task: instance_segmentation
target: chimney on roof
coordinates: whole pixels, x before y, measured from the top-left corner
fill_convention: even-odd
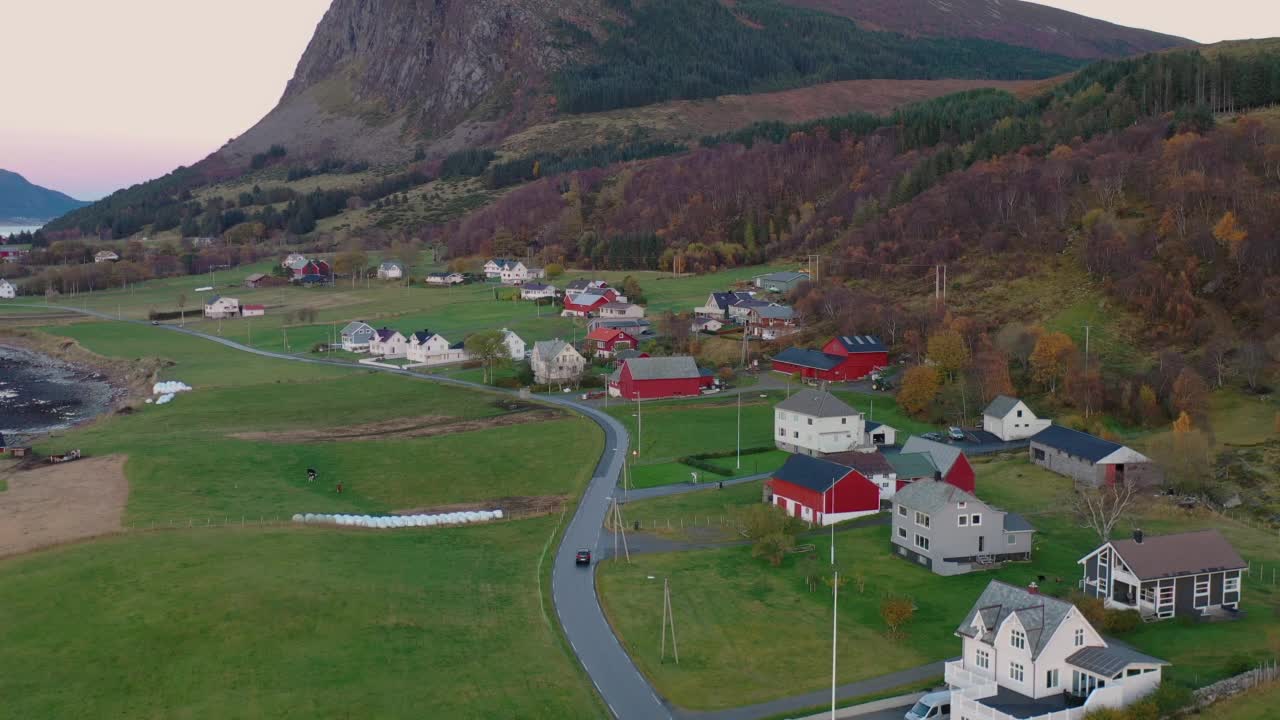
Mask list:
[[[1144,532],[1140,529],[1135,529],[1133,532],[1133,539],[1136,544],[1142,544],[1144,539]]]
[[[1037,583],[1033,581],[1029,584],[1027,589],[1029,593],[1035,595],[1039,595],[1039,587]]]

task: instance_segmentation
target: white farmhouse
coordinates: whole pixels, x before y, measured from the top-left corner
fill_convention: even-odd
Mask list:
[[[395,330],[384,327],[375,331],[374,335],[369,339],[368,350],[371,355],[389,359],[406,358],[409,342],[407,337]]]
[[[602,306],[599,310],[599,314],[600,318],[616,319],[645,318],[645,308],[641,306],[627,302],[615,301]]]
[[[4,279],[0,279],[0,299],[12,299],[16,298],[16,287]]]
[[[875,445],[867,442],[864,415],[830,393],[806,388],[775,406],[775,444],[780,450],[817,457],[824,455],[859,450],[875,450]]]
[[[1100,709],[1126,707],[1154,691],[1161,684],[1162,668],[1169,664],[1103,637],[1072,603],[1039,594],[1035,585],[1023,588],[992,580],[955,632],[963,641],[963,656],[945,664],[945,679],[951,690],[951,717],[990,720],[1079,720]]]
[[[983,429],[1006,442],[1026,439],[1049,427],[1052,421],[1048,419],[1039,419],[1023,401],[1000,394],[984,409],[983,422]]]
[[[535,381],[540,384],[572,381],[580,377],[586,366],[586,359],[569,343],[556,339],[557,340],[535,342],[531,358],[531,366],[535,375]]]
[[[537,300],[547,298],[556,298],[557,288],[553,285],[537,282],[530,282],[524,284],[521,288],[521,299],[526,300]]]
[[[461,273],[453,272],[447,273],[431,273],[426,276],[426,283],[430,285],[447,286],[460,285],[465,283],[465,278]]]
[[[441,335],[427,331],[414,333],[409,337],[406,352],[407,359],[413,364],[432,366],[465,362],[470,357],[461,345],[452,345]]]
[[[524,359],[527,347],[525,341],[514,332],[504,328],[502,331],[504,344],[508,351],[510,359],[514,361],[519,361]]]
[[[204,309],[204,316],[211,319],[219,319],[235,317],[240,314],[240,303],[238,299],[218,296],[215,295],[205,302]]]
[[[377,277],[381,280],[399,280],[403,278],[404,274],[402,266],[396,262],[386,261],[380,264],[377,271]]]

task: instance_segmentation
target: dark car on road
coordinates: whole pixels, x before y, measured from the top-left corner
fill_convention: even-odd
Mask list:
[[[591,565],[591,551],[588,549],[581,549],[576,553],[575,560],[576,564],[581,565]]]

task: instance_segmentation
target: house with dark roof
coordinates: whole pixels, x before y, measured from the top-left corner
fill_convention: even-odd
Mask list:
[[[880,488],[861,473],[847,465],[802,455],[792,455],[766,484],[768,493],[767,502],[783,509],[788,515],[817,525],[824,526],[881,512]]]
[[[1162,477],[1159,468],[1147,457],[1128,447],[1095,436],[1058,425],[1052,425],[1030,438],[1030,459],[1035,464],[1093,487],[1129,482],[1142,486],[1160,484]]]
[[[793,308],[784,305],[774,304],[769,304],[764,306],[750,309],[746,318],[747,330],[751,336],[766,340],[773,340],[799,332],[799,324],[797,315]]]
[[[827,342],[820,351],[793,347],[785,350],[772,359],[773,371],[798,376],[806,380],[836,382],[859,380],[888,365],[888,351],[879,340],[871,336],[838,336]]]
[[[692,356],[633,358],[626,361],[609,377],[608,390],[611,396],[639,400],[698,396],[704,388],[710,388],[715,382],[714,375],[703,375]]]
[[[826,456],[823,459],[854,469],[869,480],[879,488],[881,502],[886,501],[892,498],[898,488],[896,471],[884,454],[878,451],[868,452],[848,452],[838,453]]]
[[[1158,689],[1166,662],[1101,635],[1072,603],[1040,594],[1037,586],[1020,587],[993,580],[983,591],[955,632],[962,641],[962,657],[945,663],[945,680],[951,691],[951,717],[990,720],[1079,720],[1099,710],[1124,708]]]
[[[591,291],[609,289],[609,284],[605,281],[601,280],[583,279],[576,279],[571,281],[566,285],[564,293],[567,298],[574,298],[580,294]]]
[[[1243,574],[1249,567],[1231,544],[1215,529],[1149,537],[1139,530],[1130,538],[1107,542],[1080,560],[1084,570],[1083,589],[1086,594],[1103,599],[1108,608],[1125,610],[1137,610],[1146,620],[1161,620],[1175,617],[1236,616],[1240,605]]]
[[[1008,442],[1027,439],[1047,428],[1052,424],[1051,420],[1038,418],[1024,402],[1018,399],[999,394],[983,411],[983,429],[1003,441]]]
[[[364,321],[352,321],[341,330],[340,335],[341,346],[344,351],[356,353],[368,351],[370,342],[375,336],[376,330]]]
[[[917,436],[911,436],[902,447],[901,455],[920,454],[927,455],[931,463],[944,481],[972,494],[976,490],[976,477],[972,466],[963,452],[958,448],[950,444],[933,441]]]
[[[711,292],[703,306],[697,307],[694,311],[695,317],[704,318],[713,318],[727,322],[730,318],[730,308],[739,303],[753,300],[756,293],[741,291],[728,291],[726,292]]]
[[[408,338],[396,330],[384,326],[383,328],[377,329],[369,339],[368,351],[370,355],[391,359],[402,358],[406,357],[409,344]]]
[[[553,340],[535,341],[530,362],[537,384],[566,383],[576,382],[585,370],[586,360],[572,344],[558,338]]]
[[[987,568],[997,563],[1030,560],[1034,528],[1020,515],[1005,512],[986,504],[970,493],[947,483],[933,480],[923,480],[904,485],[893,497],[891,551],[899,557],[919,564],[940,575],[950,576]]]

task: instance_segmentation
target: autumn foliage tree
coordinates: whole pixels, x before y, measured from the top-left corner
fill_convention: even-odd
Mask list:
[[[927,346],[928,358],[950,379],[954,379],[956,373],[967,368],[971,361],[970,352],[960,332],[954,329],[947,329],[934,334],[929,337]]]
[[[918,416],[924,414],[932,405],[937,396],[940,389],[940,380],[937,370],[930,366],[920,365],[906,371],[898,397],[898,402],[908,413]]]
[[[1056,392],[1058,384],[1071,366],[1078,351],[1073,340],[1065,332],[1043,333],[1036,343],[1035,348],[1030,357],[1030,364],[1033,376],[1036,381],[1048,386],[1051,393]]]
[[[1248,237],[1248,233],[1241,225],[1234,211],[1227,211],[1215,225],[1212,232],[1214,237],[1227,251],[1232,260],[1236,262],[1238,268],[1242,262],[1244,244]]]
[[[902,628],[913,618],[916,607],[913,599],[907,596],[893,595],[884,598],[881,603],[880,611],[882,619],[888,628],[888,633],[891,638],[900,638],[902,634]]]

